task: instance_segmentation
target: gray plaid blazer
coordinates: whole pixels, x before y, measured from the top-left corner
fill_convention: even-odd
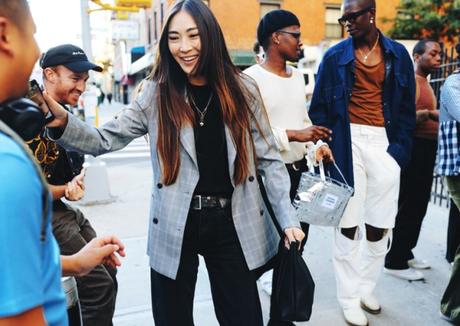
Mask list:
[[[150,147],[153,172],[153,182],[151,199],[147,253],[150,259],[150,266],[157,272],[175,280],[179,266],[184,232],[193,192],[199,179],[193,127],[183,127],[180,137],[180,154],[181,164],[177,180],[174,184],[167,186],[161,185],[162,175],[157,148],[158,118],[156,100],[156,83],[152,81],[145,81],[142,90],[133,103],[112,120],[97,129],[86,124],[71,114],[62,136],[56,141],[65,148],[96,156],[121,149],[135,138],[148,134],[150,138]],[[272,134],[259,91],[254,82],[245,79],[244,83],[254,95],[255,100],[250,104],[265,138],[259,132],[253,120],[251,126],[251,131],[255,146],[257,169],[252,156],[250,175],[244,183],[237,185],[233,184],[234,190],[232,197],[232,212],[234,223],[247,265],[251,270],[260,267],[276,254],[279,241],[279,236],[269,216],[260,193],[256,176],[257,172],[263,177],[269,199],[282,229],[289,227],[299,227],[299,223],[295,216],[288,194],[290,186],[289,177]],[[226,136],[230,177],[234,175],[236,151],[230,132],[226,127]],[[53,136],[52,130],[48,135]]]

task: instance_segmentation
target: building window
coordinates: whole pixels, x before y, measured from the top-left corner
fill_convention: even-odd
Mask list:
[[[325,37],[328,39],[338,39],[342,38],[343,34],[342,31],[342,27],[338,22],[338,20],[341,16],[341,11],[339,6],[335,6],[330,5],[326,6],[325,17]]]
[[[161,26],[163,26],[164,16],[164,5],[165,4],[161,3],[160,8],[160,16]]]
[[[280,9],[281,5],[278,3],[265,3],[261,2],[260,7],[260,17],[262,17],[266,14],[271,11]]]

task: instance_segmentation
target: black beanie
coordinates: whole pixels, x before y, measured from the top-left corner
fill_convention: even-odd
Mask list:
[[[269,12],[263,17],[259,23],[257,30],[257,39],[259,44],[263,45],[268,37],[274,32],[288,26],[292,26],[295,25],[300,26],[300,23],[298,19],[291,11],[281,10],[274,10]]]

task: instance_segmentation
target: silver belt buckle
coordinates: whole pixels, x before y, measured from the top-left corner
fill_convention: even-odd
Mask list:
[[[220,208],[225,208],[227,204],[227,199],[225,198],[218,198],[218,203],[219,201]]]
[[[199,204],[197,208],[195,209],[200,210],[202,209],[201,195],[196,195],[195,198],[197,197],[198,198],[198,202]]]

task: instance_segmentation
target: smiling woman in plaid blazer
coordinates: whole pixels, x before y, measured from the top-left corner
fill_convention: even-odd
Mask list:
[[[114,119],[98,129],[87,126],[52,103],[55,121],[50,124],[50,135],[59,138],[58,143],[70,149],[97,155],[121,149],[134,139],[148,133],[151,146],[151,157],[154,177],[151,203],[148,248],[151,270],[152,308],[156,326],[182,326],[193,325],[193,301],[199,254],[203,256],[208,270],[217,318],[221,325],[255,326],[263,324],[254,271],[276,254],[279,238],[262,200],[257,181],[257,174],[263,175],[269,199],[288,241],[302,240],[304,236],[294,215],[289,196],[289,178],[272,135],[259,92],[253,81],[243,76],[231,62],[220,27],[208,7],[198,0],[182,0],[175,3],[166,21],[159,43],[155,67],[131,107]]]

